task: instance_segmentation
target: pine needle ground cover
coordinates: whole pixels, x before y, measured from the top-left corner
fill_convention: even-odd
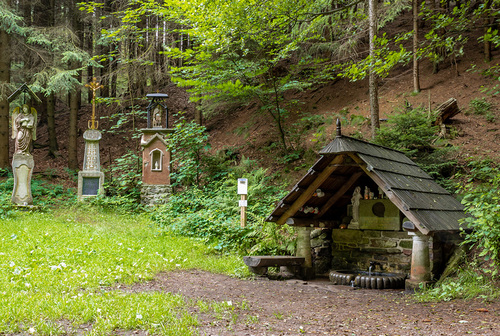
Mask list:
[[[90,208],[80,208],[47,213],[20,213],[13,218],[0,220],[0,334],[16,333],[45,335],[72,334],[105,335],[121,330],[148,330],[151,335],[193,335],[198,322],[193,308],[204,309],[212,304],[219,310],[220,303],[186,301],[182,296],[164,292],[150,292],[126,293],[118,289],[118,284],[129,284],[150,280],[159,272],[194,268],[228,274],[245,271],[240,257],[208,255],[204,245],[192,239],[163,235],[156,235],[150,221],[144,216],[135,215],[127,216],[101,212]]]

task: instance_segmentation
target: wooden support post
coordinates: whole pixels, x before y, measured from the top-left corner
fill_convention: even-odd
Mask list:
[[[246,225],[247,218],[246,209],[247,195],[245,194],[241,194],[240,209],[241,207],[241,227],[245,227]]]

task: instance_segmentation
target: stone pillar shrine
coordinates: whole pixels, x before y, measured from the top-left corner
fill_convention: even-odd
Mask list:
[[[85,148],[83,166],[83,170],[79,171],[78,176],[78,199],[81,200],[88,197],[93,197],[104,194],[103,183],[104,185],[104,173],[100,171],[100,164],[99,141],[102,137],[101,133],[98,129],[98,121],[95,120],[95,101],[96,91],[103,86],[96,82],[96,78],[93,78],[92,82],[85,86],[88,87],[92,90],[93,94],[92,107],[92,115],[91,120],[88,121],[88,129],[84,132],[83,137],[85,141]]]
[[[37,116],[37,110],[24,101],[23,105],[15,108],[12,113],[12,137],[15,141],[15,149],[12,162],[12,166],[14,178],[14,184],[11,201],[15,204],[19,206],[27,207],[33,205],[33,199],[31,191],[31,179],[34,167],[34,160],[32,155],[33,145],[33,141],[36,140]],[[8,98],[9,103],[22,93],[27,94],[40,103],[40,99],[30,90],[25,83]]]
[[[167,143],[167,136],[174,131],[168,128],[168,109],[164,102],[168,95],[160,93],[146,94],[152,100],[147,108],[147,128],[142,129],[141,146],[143,150],[142,180],[141,199],[141,204],[152,205],[165,204],[172,191],[170,180],[170,154]]]

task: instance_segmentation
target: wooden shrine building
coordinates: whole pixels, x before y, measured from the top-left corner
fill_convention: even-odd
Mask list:
[[[331,234],[331,268],[343,269],[347,268],[366,269],[370,262],[376,262],[386,271],[410,274],[409,282],[413,284],[430,281],[439,275],[450,252],[459,239],[460,219],[465,216],[462,204],[437,183],[402,152],[342,135],[338,121],[336,138],[319,152],[321,156],[318,160],[279,203],[267,220],[304,228],[299,230],[299,236],[308,238],[312,228],[322,228]],[[305,252],[306,266],[313,267],[312,256]]]

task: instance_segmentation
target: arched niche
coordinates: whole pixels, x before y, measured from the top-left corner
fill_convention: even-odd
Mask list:
[[[150,152],[151,160],[151,171],[154,172],[161,172],[163,167],[162,166],[164,152],[157,148]]]

